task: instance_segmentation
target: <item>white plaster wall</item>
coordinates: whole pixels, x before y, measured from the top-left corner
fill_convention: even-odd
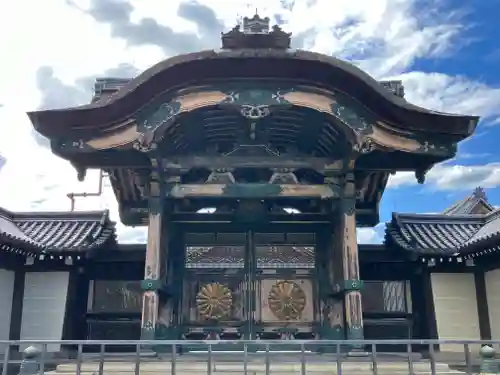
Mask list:
[[[63,324],[65,315],[67,294],[69,278],[69,272],[27,272],[25,278],[25,284],[21,328],[21,340],[60,340],[62,337]],[[47,351],[51,352],[60,350],[60,345],[56,344],[52,344],[47,346]]]
[[[485,273],[486,294],[487,298],[489,317],[492,339],[496,340],[500,339],[500,276],[500,269],[496,269]]]
[[[15,272],[8,270],[0,269],[0,301],[4,301],[0,305],[0,340],[9,340],[10,327],[11,319],[12,301],[14,288],[14,284]],[[0,344],[0,353],[4,353],[4,346]]]
[[[435,313],[437,326],[438,339],[480,339],[479,322],[476,298],[476,293],[475,282],[473,273],[432,273],[431,278]],[[457,345],[440,345],[441,351],[459,351],[463,352],[463,346]]]

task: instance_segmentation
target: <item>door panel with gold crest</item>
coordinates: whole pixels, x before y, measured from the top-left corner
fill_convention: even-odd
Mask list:
[[[267,235],[256,235],[255,257],[256,271],[256,319],[261,330],[260,337],[266,339],[291,339],[295,338],[310,339],[314,337],[314,328],[315,314],[317,310],[316,286],[314,282],[315,266],[315,255],[314,236],[301,233],[294,243],[302,243],[298,245],[279,244],[265,245]],[[294,234],[287,234],[287,239]]]
[[[187,337],[194,339],[236,339],[241,337],[241,327],[247,319],[248,314],[245,275],[245,246],[187,246],[186,251],[186,271],[183,286],[183,325],[188,328]]]

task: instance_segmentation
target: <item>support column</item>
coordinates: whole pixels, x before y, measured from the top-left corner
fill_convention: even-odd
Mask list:
[[[163,201],[163,197],[157,196],[150,198],[149,206],[149,215],[148,234],[145,261],[145,268],[144,279],[142,283],[143,299],[141,329],[141,339],[146,340],[151,340],[155,339],[155,331],[158,323],[160,303],[160,299],[159,292],[163,283],[161,279],[161,271],[164,267],[162,254],[166,249],[161,249],[161,243],[167,243],[162,237]]]
[[[324,237],[321,242],[321,247],[318,253],[318,270],[320,295],[322,295],[321,310],[323,317],[323,327],[322,338],[332,340],[345,340],[343,299],[341,295],[332,290],[332,286],[343,284],[342,258],[338,246],[339,242],[338,230],[333,226]]]
[[[356,215],[355,211],[356,197],[356,193],[355,182],[353,173],[348,173],[345,180],[344,191],[341,203],[342,211],[340,215],[341,251],[344,283],[343,285],[344,293],[345,315],[346,335],[348,340],[358,340],[363,339],[363,327],[362,304],[361,294],[362,282],[360,278],[358,252],[356,226]]]

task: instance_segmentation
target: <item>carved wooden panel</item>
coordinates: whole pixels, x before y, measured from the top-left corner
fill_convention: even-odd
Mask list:
[[[227,319],[230,315],[232,304],[232,293],[228,286],[219,282],[213,282],[211,283],[207,283],[201,286],[196,296],[196,302],[198,313],[201,317],[207,320],[220,320]]]
[[[311,269],[315,267],[315,248],[312,246],[301,246],[279,245],[274,246],[256,246],[255,250],[256,254],[256,260],[257,268],[262,268],[297,269],[302,268]]]
[[[93,289],[91,292],[91,299],[89,309],[89,311],[96,312],[110,313],[127,312],[140,312],[142,307],[142,298],[140,286],[140,281],[108,280],[93,280]]]
[[[212,278],[196,277],[191,277],[184,282],[184,305],[185,321],[189,323],[200,324],[207,324],[215,322],[240,321],[243,320],[244,306],[244,297],[243,282],[241,278],[235,277],[215,277],[215,274]]]
[[[313,289],[311,280],[305,279],[295,279],[291,280],[277,279],[265,279],[259,281],[258,298],[260,313],[260,320],[265,323],[271,323],[312,322],[314,319]]]
[[[136,319],[134,320],[87,320],[87,339],[92,340],[140,340],[141,324],[140,320]]]

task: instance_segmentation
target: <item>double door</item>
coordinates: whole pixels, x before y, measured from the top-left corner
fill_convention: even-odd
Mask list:
[[[273,233],[258,233],[250,231],[244,233],[191,234],[186,236],[186,254],[182,309],[182,324],[185,328],[187,338],[196,339],[225,339],[290,338],[302,330],[306,331],[313,325],[316,308],[314,277],[315,267],[314,235]],[[288,245],[287,240],[296,244]]]

